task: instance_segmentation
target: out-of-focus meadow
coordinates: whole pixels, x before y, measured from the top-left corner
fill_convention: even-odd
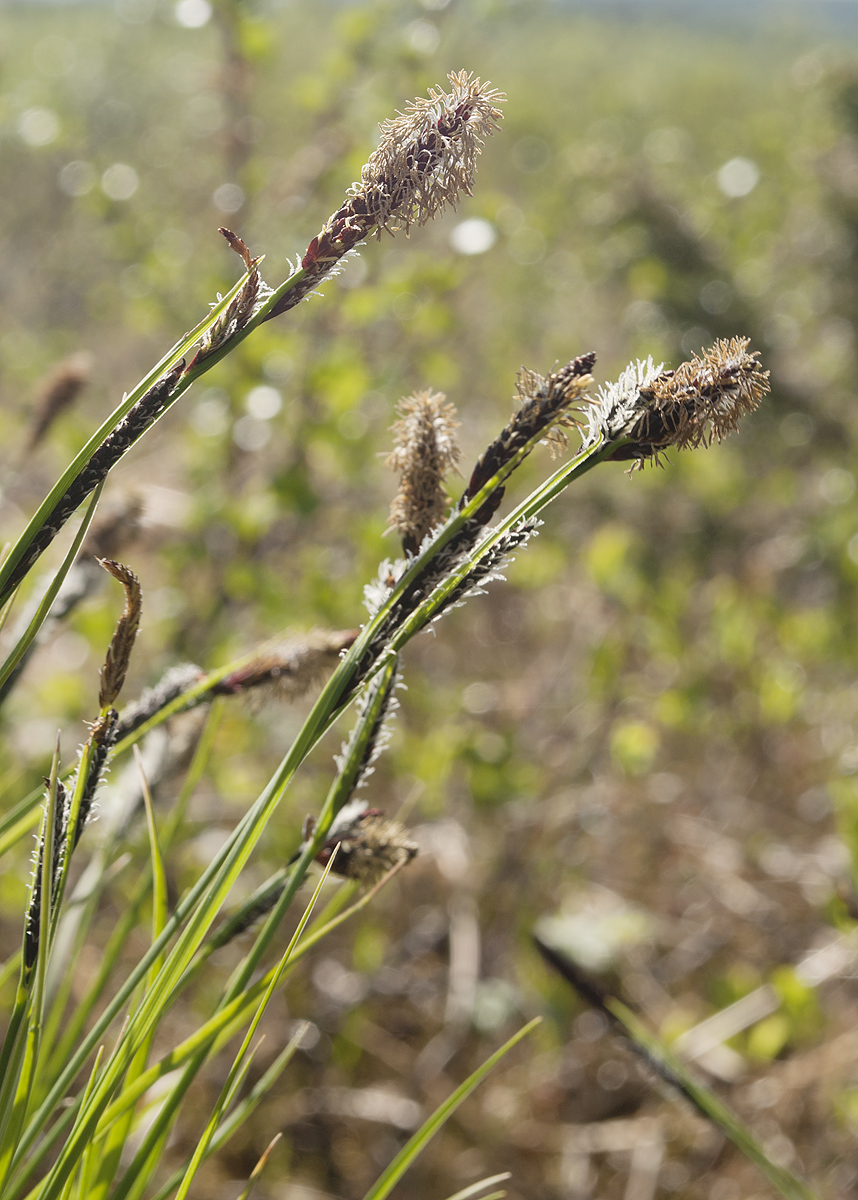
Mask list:
[[[396,482],[384,465],[397,398],[431,385],[458,405],[465,470],[509,416],[516,372],[595,350],[597,381],[608,382],[636,355],[675,365],[720,335],[747,334],[772,373],[773,393],[736,438],[628,477],[620,464],[604,466],[565,493],[507,576],[407,648],[399,720],[366,796],[409,826],[422,852],[358,919],[298,972],[269,1018],[255,1073],[276,1055],[295,1018],[311,1019],[315,1031],[257,1116],[198,1177],[199,1197],[234,1196],[277,1129],[284,1132],[256,1188],[259,1196],[359,1198],[421,1118],[511,1032],[538,1011],[548,1018],[495,1072],[420,1159],[398,1194],[428,1200],[507,1169],[509,1197],[550,1200],[581,1195],[737,1200],[771,1194],[752,1167],[690,1110],[661,1093],[599,1020],[544,968],[529,939],[537,924],[670,1039],[747,994],[753,1020],[697,1063],[771,1151],[835,1199],[858,1186],[858,1050],[851,942],[807,968],[806,956],[853,928],[858,909],[851,879],[858,849],[858,358],[858,43],[762,18],[759,27],[599,16],[529,3],[252,4],[196,1],[117,0],[116,7],[27,5],[0,9],[0,400],[3,414],[0,543],[12,538],[98,422],[241,270],[216,228],[239,232],[276,284],[360,172],[381,118],[463,66],[508,92],[503,128],[482,154],[473,198],[424,229],[369,245],[311,302],[261,328],[173,408],[109,478],[100,513],[124,513],[113,555],[132,565],[143,585],[144,621],[124,695],[130,699],[177,661],[216,667],[282,630],[359,625],[363,586],[397,546],[383,533]],[[10,808],[46,774],[58,726],[69,758],[96,706],[99,666],[121,603],[109,577],[31,660],[2,712],[2,804]],[[274,699],[254,707],[230,701],[168,873],[173,899],[268,780],[306,711]],[[246,880],[247,893],[291,853],[327,788],[339,737],[326,739],[297,780]],[[90,382],[32,450],[40,381],[58,361],[90,354]],[[27,839],[7,856],[0,882],[0,951],[17,950],[31,845]],[[120,869],[75,970],[82,990],[128,894]],[[539,449],[509,488],[520,499],[552,466]],[[191,1107],[166,1157],[176,1161],[199,1133]],[[179,1037],[206,1008],[200,994],[170,1018]],[[201,1114],[222,1082],[213,1068],[196,1095]],[[121,850],[146,858],[143,824]],[[225,979],[236,959],[230,947],[217,963]],[[167,779],[156,799],[166,811],[174,794]]]

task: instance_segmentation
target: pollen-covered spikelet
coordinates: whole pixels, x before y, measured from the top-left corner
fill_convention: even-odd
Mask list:
[[[737,429],[743,417],[755,410],[769,389],[769,372],[761,369],[757,354],[749,352],[747,337],[716,341],[712,347],[673,370],[665,370],[650,360],[629,365],[616,383],[600,390],[588,413],[589,426],[584,442],[585,448],[600,441],[621,443],[612,457],[619,460],[633,460],[633,466],[640,466],[647,460],[658,461],[659,454],[670,447],[693,448],[719,441]]]
[[[371,233],[423,224],[447,204],[454,206],[461,195],[471,193],[476,162],[485,137],[494,132],[502,115],[496,105],[504,100],[503,94],[463,70],[449,75],[450,92],[431,87],[428,98],[418,98],[407,104],[405,112],[381,123],[380,143],[362,169],[360,181],[353,185],[345,202],[310,243],[301,265],[307,272],[322,273]]]
[[[460,453],[454,431],[458,426],[455,407],[447,401],[443,393],[424,390],[401,400],[398,407],[399,420],[391,427],[397,444],[385,464],[400,475],[400,489],[391,506],[389,524],[400,534],[405,552],[415,553],[426,534],[444,517],[449,502],[444,482],[447,473],[456,468]]]

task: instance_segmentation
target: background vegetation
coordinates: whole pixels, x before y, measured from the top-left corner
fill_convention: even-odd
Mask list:
[[[368,793],[373,804],[407,821],[422,853],[360,917],[297,974],[269,1016],[254,1078],[273,1060],[301,1017],[315,1029],[256,1118],[197,1179],[197,1196],[234,1196],[277,1129],[284,1131],[256,1191],[273,1197],[360,1197],[423,1115],[532,1014],[550,1018],[496,1070],[414,1168],[400,1194],[429,1200],[495,1171],[513,1171],[507,1194],[527,1200],[667,1194],[723,1200],[769,1195],[753,1168],[694,1114],[662,1097],[627,1052],[543,965],[528,938],[536,923],[671,1038],[751,992],[757,1018],[699,1064],[772,1152],[832,1197],[852,1195],[858,1178],[858,1047],[851,942],[822,970],[795,969],[810,952],[851,931],[858,911],[852,880],[858,847],[858,495],[854,460],[858,235],[858,57],[852,42],[762,20],[757,28],[588,15],[530,3],[214,4],[118,0],[115,8],[30,6],[0,9],[0,283],[3,431],[0,543],[13,537],[96,424],[237,273],[216,226],[235,228],[278,281],[359,172],[381,117],[463,66],[509,93],[503,130],[482,157],[474,198],[411,237],[374,245],[287,321],[268,323],[174,408],[108,480],[101,511],[143,510],[136,528],[126,515],[121,553],[144,585],[144,622],[124,695],[133,696],[179,660],[214,668],[284,629],[358,625],[363,587],[394,544],[380,541],[396,483],[384,466],[397,397],[426,385],[445,390],[459,409],[467,464],[508,417],[515,372],[595,349],[604,382],[638,354],[675,365],[716,336],[747,333],[773,373],[773,394],[737,439],[627,479],[619,464],[593,473],[551,509],[545,528],[502,583],[407,648],[400,720]],[[70,753],[96,707],[98,667],[117,615],[117,587],[108,578],[36,654],[2,711],[2,803],[9,808],[47,774],[57,726]],[[300,723],[301,710],[270,699],[261,709],[230,703],[167,870],[173,899],[264,785]],[[324,743],[298,779],[247,879],[247,894],[288,856],[327,789],[339,736]],[[91,382],[32,451],[40,382],[52,364],[86,351]],[[31,852],[27,838],[8,852],[0,882],[0,952],[17,951]],[[130,892],[118,870],[72,979],[79,994]],[[169,1151],[176,1164],[200,1133],[190,1112]],[[178,1038],[206,1008],[202,994],[170,1018]],[[512,489],[520,497],[549,467],[536,453]],[[223,1081],[213,1068],[197,1092],[206,1113]],[[146,830],[131,829],[123,853],[146,858]],[[164,779],[155,800],[167,811],[177,788]],[[240,951],[227,948],[217,963],[225,979]]]

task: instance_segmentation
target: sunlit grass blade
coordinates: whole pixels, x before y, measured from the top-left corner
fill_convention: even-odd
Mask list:
[[[95,1156],[95,1147],[92,1143],[88,1148],[81,1164],[79,1175],[79,1182],[76,1192],[80,1200],[88,1200],[91,1194],[89,1179]],[[84,1093],[84,1101],[90,1093],[94,1082],[99,1072],[105,1047],[99,1047]],[[67,1189],[67,1194],[71,1195],[74,1180],[70,1179]]]
[[[152,939],[153,943],[159,938],[166,924],[168,907],[166,874],[159,844],[152,797],[139,749],[135,746],[135,758],[140,775],[149,839],[152,882]],[[157,959],[151,966],[150,983],[154,980],[159,964]]]
[[[442,1127],[466,1098],[474,1091],[499,1061],[540,1023],[542,1018],[536,1017],[523,1027],[458,1087],[444,1103],[440,1105],[403,1148],[365,1196],[363,1200],[384,1200],[433,1137]]]
[[[55,1055],[56,1042],[64,1036],[69,1024],[67,1008],[74,981],[73,965],[77,962],[89,935],[91,922],[103,891],[130,861],[130,855],[125,855],[108,867],[104,866],[103,856],[98,852],[90,861],[78,881],[78,887],[93,873],[98,883],[81,889],[83,894],[78,894],[77,887],[66,903],[52,947],[46,986],[46,1017],[44,1023],[39,1066],[32,1102],[38,1103],[49,1085],[50,1073],[49,1063]]]
[[[479,1196],[481,1200],[499,1200],[507,1194],[503,1191],[499,1191],[486,1196],[479,1195],[483,1190],[497,1183],[503,1182],[511,1178],[511,1172],[505,1172],[489,1177],[470,1185],[448,1198],[448,1200],[469,1200],[473,1197]]]
[[[247,1095],[220,1124],[215,1132],[207,1149],[206,1158],[210,1157],[222,1147],[246,1121],[273,1086],[291,1060],[302,1041],[309,1027],[307,1022],[301,1022],[289,1042],[277,1058]],[[152,1200],[167,1200],[183,1177],[186,1167],[176,1171],[173,1175],[152,1198]],[[128,1193],[128,1200],[137,1200],[139,1193],[133,1190]]]
[[[206,331],[214,325],[247,281],[246,273],[196,327],[182,337],[129,393],[125,395],[120,403],[93,434],[59,478],[11,549],[0,567],[0,603],[5,603],[10,577],[57,504],[103,442],[149,389],[169,370],[181,361],[196,344]]]
[[[152,883],[152,941],[157,940],[167,921],[167,882],[156,827],[152,797],[139,749],[135,746],[134,750],[137,768],[140,775],[149,839],[150,855],[150,876]],[[97,1173],[89,1188],[88,1200],[99,1200],[107,1195],[114,1180],[127,1139],[132,1130],[134,1117],[133,1109],[129,1109],[119,1120],[112,1124],[103,1140]],[[126,1085],[132,1084],[145,1070],[155,1032],[154,1028],[138,1049],[126,1075]],[[157,959],[150,969],[147,985],[151,986],[161,962]],[[100,1141],[97,1132],[89,1147]]]
[[[222,1008],[190,1037],[155,1064],[129,1088],[125,1088],[105,1114],[104,1125],[115,1119],[138,1101],[144,1092],[154,1085],[159,1079],[172,1072],[209,1046],[211,1054],[232,1039],[245,1022],[249,1010],[269,985],[276,967],[272,967],[263,977],[240,994],[228,1005]],[[287,972],[291,971],[304,956],[329,933],[365,907],[375,895],[405,864],[401,863],[394,867],[371,889],[366,892],[349,908],[316,926],[312,926],[301,941],[292,950]]]
[[[117,924],[100,958],[98,972],[87,992],[64,1023],[63,1032],[44,1075],[48,1085],[53,1082],[67,1059],[71,1048],[76,1044],[86,1023],[99,1000],[128,937],[137,924],[139,911],[149,894],[151,883],[151,874],[145,871],[138,882],[133,896],[127,900]],[[165,851],[170,846],[183,819],[190,797],[196,788],[207,766],[223,709],[223,698],[218,698],[212,705],[177,798],[164,825],[162,840]],[[99,879],[102,887],[107,881],[116,864]],[[91,901],[98,899],[95,892]]]
[[[253,1170],[246,1185],[237,1200],[247,1200],[269,1157],[276,1144],[282,1138],[282,1133],[278,1132],[266,1148]]]
[[[443,528],[434,542],[411,566],[375,618],[370,621],[327,684],[275,775],[187,896],[179,904],[163,933],[164,944],[187,922],[162,971],[170,973],[161,982],[162,989],[172,991],[199,945],[301,762],[338,715],[347,699],[359,664],[393,604],[401,597],[404,588],[477,512],[512,466],[492,478]],[[21,1153],[38,1137],[54,1108],[85,1060],[161,950],[154,946],[130,975],[72,1057],[22,1137]],[[45,1200],[56,1196],[57,1181],[74,1160],[87,1133],[85,1126],[79,1124],[41,1190]],[[105,1077],[90,1101],[90,1109],[107,1104],[129,1060],[106,1065]],[[598,448],[566,465],[558,491],[577,473],[588,470],[598,458]],[[157,1008],[144,1006],[136,1016],[132,1041],[145,1035],[146,1024],[158,1018]],[[313,856],[309,849],[295,868],[296,887]],[[89,1118],[97,1123],[99,1118],[93,1110]],[[326,819],[332,814],[330,808],[323,814]],[[319,829],[324,829],[324,821],[320,818]]]
[[[55,574],[38,605],[32,618],[0,669],[0,693],[33,642],[45,620],[55,600],[60,588],[73,564],[92,520],[104,485],[99,485],[90,498],[82,520],[69,549],[59,569]]]
[[[787,1168],[774,1162],[741,1119],[691,1073],[685,1065],[662,1040],[648,1030],[632,1011],[614,997],[604,993],[563,954],[534,935],[534,942],[545,960],[589,1003],[603,1013],[616,1031],[620,1032],[660,1077],[680,1092],[743,1153],[786,1200],[819,1200],[805,1182]]]
[[[114,1194],[113,1200],[123,1200],[139,1195],[151,1169],[158,1161],[157,1151],[168,1135],[182,1099],[213,1048],[229,1039],[238,1025],[242,1024],[253,1001],[249,996],[232,1017],[228,1026],[215,1042],[211,1036],[198,1039],[199,1044],[180,1079],[162,1102],[160,1110]],[[322,876],[307,908],[281,960],[252,991],[254,995],[262,994],[262,999],[210,1120],[185,1170],[180,1187],[185,1190],[204,1159],[211,1154],[214,1138],[223,1122],[223,1114],[240,1081],[236,1077],[244,1058],[249,1051],[250,1041],[261,1017],[291,960],[333,863],[333,858]],[[220,1011],[223,1018],[229,1009]],[[142,1081],[138,1081],[137,1093]]]

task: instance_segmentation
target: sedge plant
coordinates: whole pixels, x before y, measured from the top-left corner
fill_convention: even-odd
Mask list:
[[[768,390],[767,376],[744,337],[723,340],[671,371],[650,360],[634,363],[613,384],[595,387],[595,354],[579,353],[562,366],[520,372],[513,416],[472,466],[459,499],[451,500],[445,478],[459,464],[455,411],[445,396],[428,388],[401,401],[389,463],[401,481],[389,520],[403,547],[366,586],[367,619],[353,628],[284,637],[214,671],[179,664],[135,701],[118,706],[145,602],[145,582],[114,556],[100,555],[100,565],[121,584],[126,602],[102,666],[99,706],[75,764],[66,767],[58,744],[46,788],[24,796],[0,821],[0,853],[37,831],[32,876],[19,953],[3,969],[18,981],[0,1057],[0,1197],[5,1200],[119,1199],[192,1195],[197,1170],[249,1118],[301,1045],[301,1026],[258,1080],[248,1088],[256,1030],[269,1001],[324,938],[361,910],[418,852],[406,830],[367,803],[362,790],[387,737],[401,675],[400,653],[411,639],[486,587],[538,533],[543,513],[570,485],[601,463],[621,461],[636,469],[673,449],[697,449],[732,433]],[[282,319],[375,235],[410,230],[472,190],[477,155],[500,121],[503,94],[462,71],[382,125],[381,141],[338,210],[326,221],[284,283],[270,288],[261,277],[260,262],[233,231],[222,231],[246,268],[241,278],[119,404],[60,476],[0,564],[0,608],[5,619],[51,543],[83,506],[85,511],[66,557],[13,630],[0,672],[0,700],[25,677],[26,659],[50,620],[69,610],[77,562],[105,480],[131,448],[195,382],[269,320]],[[184,894],[168,903],[164,863],[175,843],[185,807],[217,742],[220,714],[230,698],[269,687],[290,698],[318,691],[310,711],[267,784]],[[230,897],[292,781],[318,742],[350,707],[356,715],[327,794],[295,840],[295,855],[245,900],[229,908]],[[128,868],[122,840],[135,823],[146,830],[148,853],[130,887],[131,899],[86,987],[72,992],[70,977],[111,873]],[[166,1145],[201,1073],[238,1036],[240,1043],[187,1161],[171,1174],[161,1166]],[[192,710],[199,715],[181,789],[170,812],[159,818],[150,793],[165,765],[146,764],[146,740]],[[206,978],[214,952],[243,936],[243,956],[192,1033],[165,1050],[160,1033],[192,982]],[[502,1056],[531,1031],[532,1020],[455,1090],[391,1162],[366,1197],[386,1197],[429,1139]],[[563,459],[541,483],[499,515],[513,475],[541,442]],[[116,806],[91,825],[106,769],[142,747]],[[149,946],[131,969],[120,970],[124,949],[150,910]],[[315,916],[322,883],[333,872],[345,881],[334,900]],[[298,896],[314,862],[325,870],[309,902]],[[71,867],[90,841],[89,862],[82,872]]]

